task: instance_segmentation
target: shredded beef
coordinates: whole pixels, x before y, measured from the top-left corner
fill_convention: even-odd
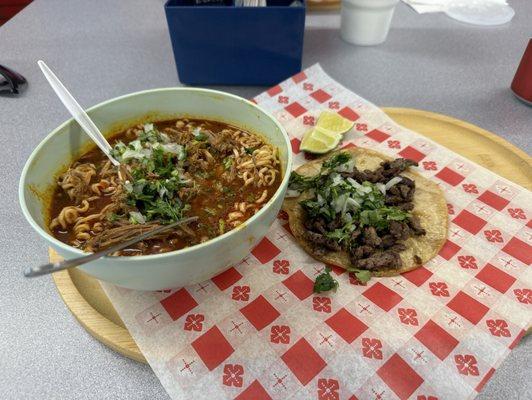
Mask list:
[[[235,142],[232,136],[233,132],[225,128],[222,132],[216,135],[207,135],[207,139],[213,148],[223,155],[227,155],[232,154],[232,150],[235,146]]]

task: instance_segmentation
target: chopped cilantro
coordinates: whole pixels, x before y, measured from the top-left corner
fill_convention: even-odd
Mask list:
[[[353,269],[348,268],[348,271],[354,273],[355,276],[360,283],[363,284],[367,283],[371,278],[372,276],[370,271],[366,270],[358,270],[353,268]]]
[[[352,232],[355,230],[356,226],[351,223],[347,224],[341,228],[336,229],[332,231],[325,233],[325,235],[327,238],[335,240],[337,243],[348,242],[350,238]]]
[[[201,132],[196,135],[195,136],[195,140],[198,141],[204,141],[208,138],[207,137],[204,133]]]
[[[257,149],[254,147],[250,147],[252,148],[245,148],[245,152],[250,155],[254,154],[252,153]]]
[[[351,156],[349,153],[345,152],[340,152],[331,157],[324,162],[322,166],[322,169],[329,169],[331,170],[341,165],[346,163],[351,160]]]
[[[116,143],[111,153],[120,161],[129,166],[132,180],[123,183],[127,204],[138,209],[129,215],[133,222],[140,223],[144,221],[157,220],[164,224],[181,219],[189,207],[180,200],[178,193],[181,188],[188,186],[189,181],[181,177],[180,167],[187,155],[182,146],[167,143],[168,137],[156,129],[153,124],[145,124],[143,130],[138,135],[138,139],[131,142],[127,145],[121,142]]]
[[[384,229],[388,227],[390,221],[402,221],[407,219],[411,216],[409,213],[400,209],[396,207],[384,207],[376,209],[368,209],[361,211],[359,216],[360,226],[372,226],[378,229]]]
[[[223,163],[224,167],[225,170],[229,170],[231,167],[233,163],[233,158],[231,157],[227,157],[223,159]]]
[[[202,130],[198,127],[192,132],[195,140],[198,141],[206,141],[207,139],[207,135],[201,131]]]
[[[118,220],[121,216],[115,213],[108,213],[106,217],[109,222],[114,222]]]
[[[326,292],[331,290],[336,291],[339,285],[337,281],[331,276],[330,271],[331,273],[331,268],[325,266],[325,271],[316,277],[313,289],[314,293],[319,293]]]
[[[294,171],[290,174],[289,183],[289,189],[294,190],[301,192],[313,188],[319,179],[319,176],[309,177],[301,175]]]

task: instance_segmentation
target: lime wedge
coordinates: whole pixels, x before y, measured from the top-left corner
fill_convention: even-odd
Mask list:
[[[333,132],[340,134],[344,134],[353,128],[354,124],[355,123],[343,117],[336,113],[328,111],[323,111],[320,115],[317,122],[317,127],[321,128],[328,131]]]
[[[303,137],[300,145],[300,149],[312,153],[319,154],[323,154],[328,152],[336,148],[342,138],[342,135],[338,133],[322,129],[316,126],[312,129],[306,132]]]

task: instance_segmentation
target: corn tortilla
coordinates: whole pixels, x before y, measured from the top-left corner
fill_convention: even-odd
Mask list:
[[[415,181],[416,187],[413,200],[414,208],[411,213],[418,217],[421,225],[426,231],[426,235],[411,237],[403,242],[407,248],[400,253],[402,268],[377,271],[372,271],[372,276],[394,276],[418,268],[437,255],[439,251],[446,241],[448,226],[447,204],[443,193],[439,186],[434,182],[413,171],[411,167],[400,174]],[[316,259],[325,263],[345,268],[352,267],[348,254],[345,250],[328,252],[322,255],[317,254],[312,243],[305,239],[304,211],[299,202],[313,196],[303,191],[298,197],[284,199],[283,210],[289,215],[289,226],[296,239],[306,252]],[[355,160],[355,167],[361,171],[368,170],[375,170],[379,167],[381,162],[394,160],[392,158],[372,150],[361,148],[351,148],[345,150],[337,151],[319,159],[311,161],[299,167],[295,171],[299,174],[305,176],[313,176],[319,173],[323,162],[329,158],[340,152],[348,152]]]

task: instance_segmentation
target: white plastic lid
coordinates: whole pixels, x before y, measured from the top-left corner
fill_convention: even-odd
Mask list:
[[[489,26],[505,24],[511,20],[515,14],[515,12],[512,7],[499,0],[472,0],[466,1],[462,0],[450,4],[445,12],[449,17],[462,22],[471,24]]]

